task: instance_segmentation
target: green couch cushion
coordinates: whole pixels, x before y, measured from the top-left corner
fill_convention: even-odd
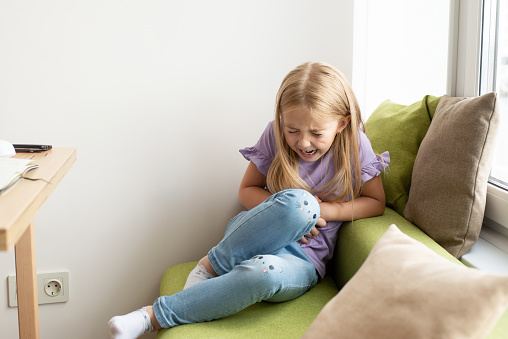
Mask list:
[[[366,133],[370,140],[374,151],[379,154],[386,151],[390,152],[390,164],[388,169],[382,176],[386,199],[386,204],[402,215],[408,198],[414,162],[420,145],[429,127],[440,97],[427,95],[420,101],[408,106],[395,103],[389,100],[384,101],[372,114],[366,122]]]
[[[327,302],[337,294],[338,290],[336,284],[341,287],[347,283],[363,264],[375,243],[385,232],[391,224],[396,224],[401,231],[424,244],[435,252],[457,264],[461,263],[418,228],[405,219],[392,209],[386,208],[384,215],[378,217],[363,219],[346,223],[340,229],[334,258],[329,264],[329,274],[311,290],[295,300],[283,303],[270,303],[264,302],[253,305],[238,313],[225,318],[204,323],[184,325],[167,330],[160,330],[157,334],[157,339],[186,338],[300,338],[305,332]],[[174,266],[165,271],[161,280],[160,289],[160,295],[170,295],[176,293],[182,289],[189,273],[198,262],[192,262]],[[508,309],[487,338],[496,339],[505,338],[508,331]]]
[[[462,264],[421,230],[390,208],[386,208],[385,213],[381,216],[371,218],[367,218],[345,223],[340,227],[337,243],[335,250],[334,257],[329,266],[329,270],[333,276],[339,288],[342,288],[353,276],[358,270],[366,259],[372,248],[377,241],[386,231],[391,224],[395,224],[402,232],[424,244],[435,252],[453,262]]]
[[[253,305],[237,313],[227,317],[209,322],[184,325],[173,328],[158,331],[156,339],[183,338],[219,338],[223,339],[232,338],[269,338],[273,333],[277,333],[277,338],[300,338],[327,302],[337,294],[338,290],[332,278],[327,276],[308,292],[296,299],[288,302],[278,303],[261,302]],[[176,293],[182,289],[190,271],[196,266],[197,262],[192,262],[173,266],[165,271],[161,280],[160,289],[160,295],[170,295]]]

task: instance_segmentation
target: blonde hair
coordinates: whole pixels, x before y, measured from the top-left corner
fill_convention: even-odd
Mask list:
[[[304,63],[293,70],[284,78],[277,94],[274,125],[277,147],[277,152],[267,174],[267,188],[273,193],[290,188],[301,188],[319,196],[323,201],[349,201],[360,195],[361,185],[361,172],[359,154],[358,135],[357,131],[364,128],[359,107],[356,99],[349,83],[342,73],[332,66],[322,63]],[[317,191],[313,191],[299,175],[299,156],[286,142],[282,128],[282,114],[295,109],[305,109],[316,120],[332,117],[342,121],[351,115],[350,121],[344,129],[336,137],[330,149],[333,155],[333,162],[335,169],[335,176],[329,183]]]

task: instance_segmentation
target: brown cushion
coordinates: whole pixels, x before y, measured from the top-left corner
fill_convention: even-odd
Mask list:
[[[329,301],[306,332],[302,338],[413,338],[484,338],[492,329],[508,306],[508,276],[491,274],[451,262],[435,253],[424,245],[401,232],[395,225],[391,225],[384,235],[380,238],[358,272],[333,299]]]
[[[479,97],[471,98],[443,96],[438,105],[430,127],[418,150],[413,169],[411,186],[408,201],[404,210],[404,217],[419,227],[454,256],[458,258],[465,254],[477,240],[482,224],[485,207],[487,183],[499,117],[496,107],[496,93],[490,93]]]

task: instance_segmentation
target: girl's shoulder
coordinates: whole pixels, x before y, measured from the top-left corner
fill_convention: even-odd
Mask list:
[[[262,153],[268,158],[274,158],[277,148],[276,147],[276,139],[274,127],[274,121],[270,121],[267,125],[264,131],[258,141],[254,147]]]
[[[256,165],[258,169],[262,174],[267,175],[270,166],[275,156],[277,148],[276,146],[274,128],[274,122],[270,121],[267,126],[254,146],[240,149],[240,153],[244,156],[245,159],[251,161]]]
[[[358,129],[357,135],[358,137],[358,145],[360,153],[360,158],[364,158],[366,156],[371,156],[372,158],[372,154],[374,154],[371,143],[369,139],[366,134],[361,130],[363,129]]]

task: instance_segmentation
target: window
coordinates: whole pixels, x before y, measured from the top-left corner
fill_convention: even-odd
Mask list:
[[[497,138],[497,144],[494,163],[488,188],[487,203],[485,214],[485,226],[505,236],[503,250],[508,253],[508,199],[506,161],[501,154],[506,153],[508,128],[508,114],[506,102],[506,91],[500,87],[506,86],[501,77],[506,77],[506,65],[501,66],[505,61],[501,55],[501,49],[506,50],[506,44],[507,40],[505,27],[507,19],[506,12],[506,0],[478,0],[462,1],[454,0],[452,5],[457,23],[451,35],[456,36],[456,55],[452,58],[455,65],[451,95],[458,96],[475,96],[495,90],[498,95],[498,102],[502,121]],[[496,241],[502,238],[496,235]]]
[[[508,145],[508,133],[503,131],[508,131],[508,22],[508,0],[490,1],[484,1],[483,16],[483,22],[481,51],[480,58],[480,82],[479,95],[493,91],[497,92],[497,103],[499,107],[501,115],[501,120],[500,131],[498,134],[491,174],[490,182],[495,185],[504,189],[508,189],[508,158],[501,155],[506,153],[506,148]]]
[[[508,159],[505,155],[508,144],[508,17],[508,0],[484,0],[482,10],[482,28],[479,58],[479,85],[478,91],[479,95],[493,91],[497,92],[497,103],[501,117],[501,122],[499,128],[489,184],[485,217],[485,225],[508,237]],[[508,252],[508,244],[503,249]]]
[[[373,0],[355,0],[354,22],[353,71],[352,85],[365,118],[386,98],[401,104],[410,104],[420,99],[422,94],[461,96],[471,97],[492,91],[497,91],[502,121],[498,135],[494,162],[488,189],[485,224],[507,238],[503,250],[508,253],[508,159],[507,155],[508,140],[508,0],[431,0],[422,4],[400,0],[377,1]],[[424,53],[413,53],[422,50],[422,46],[428,47]]]
[[[452,87],[452,95],[459,96],[476,96],[493,91],[497,92],[497,102],[501,117],[493,165],[487,191],[487,199],[484,223],[478,242],[473,247],[463,258],[471,264],[483,270],[499,273],[508,274],[508,163],[503,157],[508,146],[508,127],[507,80],[508,15],[507,0],[480,0],[460,1],[456,0],[456,31],[452,33],[456,37],[455,75]]]

